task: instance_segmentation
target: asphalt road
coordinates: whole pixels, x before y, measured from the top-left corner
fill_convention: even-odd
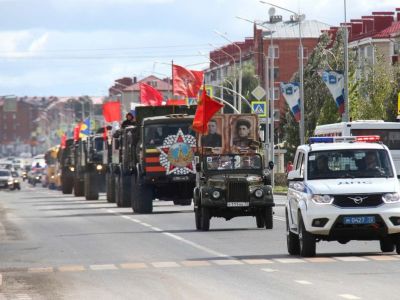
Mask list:
[[[380,253],[378,242],[351,242],[346,245],[324,242],[317,244],[317,257],[308,259],[289,256],[286,251],[284,212],[285,196],[277,196],[273,230],[257,229],[255,219],[251,217],[241,217],[229,221],[213,218],[209,232],[196,232],[194,224],[193,207],[175,206],[170,202],[155,202],[155,212],[150,215],[133,215],[130,208],[118,208],[113,204],[107,203],[103,194],[98,201],[89,201],[38,187],[32,188],[24,185],[22,191],[0,191],[0,299],[204,299],[400,299],[400,288],[396,278],[399,272],[400,257],[394,253]]]

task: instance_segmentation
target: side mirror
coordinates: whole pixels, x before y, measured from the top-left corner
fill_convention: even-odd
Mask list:
[[[300,175],[300,171],[298,170],[293,170],[288,173],[288,178],[287,176],[288,181],[302,181],[304,180],[303,175]]]
[[[273,161],[269,161],[268,166],[270,170],[273,170],[274,166],[274,162]]]

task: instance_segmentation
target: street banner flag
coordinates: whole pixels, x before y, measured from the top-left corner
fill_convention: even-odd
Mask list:
[[[186,105],[184,106],[188,105],[187,99],[167,99],[166,104],[167,105],[172,105],[177,106]]]
[[[322,79],[325,83],[333,97],[338,108],[340,114],[344,114],[344,76],[341,71],[336,71],[329,70],[321,72]]]
[[[85,138],[90,135],[90,128],[91,130],[90,122],[90,118],[86,118],[81,124],[79,136],[81,138]]]
[[[73,137],[74,141],[78,141],[80,136],[80,132],[81,124],[79,121],[79,124],[78,122],[74,128]]]
[[[158,90],[151,86],[145,83],[141,83],[139,84],[140,94],[140,100],[141,104],[148,106],[162,106],[163,96]]]
[[[117,121],[117,122],[121,121],[121,106],[119,101],[111,101],[113,102],[108,102],[103,104],[103,115],[106,122],[110,122]]]
[[[200,100],[199,100],[192,126],[193,130],[203,134],[207,133],[208,129],[208,124],[209,120],[213,117],[215,113],[219,111],[224,105],[216,101],[209,97],[204,89],[201,96]]]
[[[204,71],[192,71],[178,65],[172,64],[173,74],[173,91],[174,95],[183,97],[188,98],[193,98],[197,97],[198,92],[203,82],[204,75]]]
[[[66,147],[66,143],[67,137],[65,131],[61,137],[61,141],[60,146],[61,149],[65,149]]]
[[[296,121],[299,122],[301,114],[300,109],[300,94],[299,83],[296,82],[288,83],[281,82],[280,86],[281,88],[282,95],[283,95]]]

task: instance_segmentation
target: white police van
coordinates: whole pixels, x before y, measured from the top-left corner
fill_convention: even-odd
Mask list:
[[[295,155],[294,168],[288,175],[289,184],[286,208],[287,246],[289,254],[308,257],[316,254],[316,242],[323,240],[328,241],[337,241],[344,244],[352,240],[379,240],[382,252],[392,252],[395,248],[400,255],[400,186],[397,178],[393,161],[387,147],[379,142],[379,136],[353,136],[349,137],[320,137],[310,138],[310,144],[299,146]]]

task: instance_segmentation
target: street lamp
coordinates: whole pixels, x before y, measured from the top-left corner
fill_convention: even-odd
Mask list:
[[[232,41],[223,34],[216,30],[214,30],[215,33],[229,42],[239,49],[239,90],[238,92],[241,96],[242,94],[242,54],[240,46],[236,45],[238,44]],[[243,99],[239,98],[238,108],[239,112],[241,112],[241,108],[242,100]]]
[[[299,129],[300,139],[300,144],[305,144],[305,128],[304,119],[305,115],[304,108],[304,72],[303,59],[304,61],[303,54],[304,54],[302,40],[301,22],[305,19],[305,14],[299,14],[293,11],[277,5],[264,1],[260,1],[260,3],[270,5],[288,12],[292,13],[298,23],[299,37],[299,56],[300,90],[300,108],[301,116]],[[273,14],[273,11],[270,12]]]

